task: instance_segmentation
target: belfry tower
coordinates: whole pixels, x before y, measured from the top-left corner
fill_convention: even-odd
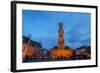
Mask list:
[[[64,45],[64,34],[63,23],[61,22],[60,21],[59,25],[58,38],[58,49],[64,49],[65,48]]]

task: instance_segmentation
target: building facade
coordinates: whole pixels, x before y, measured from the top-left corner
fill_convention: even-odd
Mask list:
[[[50,51],[50,56],[52,59],[57,58],[62,58],[60,59],[65,58],[71,59],[70,58],[73,54],[73,50],[67,47],[65,47],[64,42],[64,32],[63,23],[61,22],[59,23],[58,36],[58,47],[54,48],[51,50]]]

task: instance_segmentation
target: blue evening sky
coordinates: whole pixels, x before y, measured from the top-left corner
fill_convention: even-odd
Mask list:
[[[22,15],[22,35],[27,36],[30,34],[31,35],[31,39],[35,41],[40,42],[42,43],[43,47],[48,49],[53,48],[53,47],[58,45],[58,30],[59,22],[62,22],[63,23],[64,31],[64,40],[65,46],[68,46],[72,48],[77,48],[84,45],[90,45],[90,40],[91,42],[90,38],[91,38],[90,36],[91,32],[90,28],[91,24],[90,22],[91,15],[90,13],[86,13],[72,12],[59,12],[51,11],[53,12],[49,11],[43,11],[27,10],[23,10]]]

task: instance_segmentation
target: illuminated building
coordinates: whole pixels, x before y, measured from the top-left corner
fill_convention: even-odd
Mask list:
[[[42,53],[41,49],[42,47],[41,43],[39,43],[35,41],[33,41],[28,37],[23,36],[23,41],[22,50],[22,54],[23,60],[27,58],[27,59],[31,58],[35,59],[33,58],[39,58],[41,55],[41,51]]]
[[[61,21],[59,24],[58,37],[58,47],[56,47],[52,49],[51,49],[50,53],[50,57],[54,59],[55,58],[66,58],[70,59],[70,58],[73,54],[73,50],[68,47],[64,45],[64,34],[63,23]]]

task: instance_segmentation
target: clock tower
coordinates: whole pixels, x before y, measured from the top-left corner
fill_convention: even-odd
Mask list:
[[[58,38],[58,49],[64,49],[65,48],[64,45],[64,34],[63,23],[61,22],[60,21],[59,25]]]

